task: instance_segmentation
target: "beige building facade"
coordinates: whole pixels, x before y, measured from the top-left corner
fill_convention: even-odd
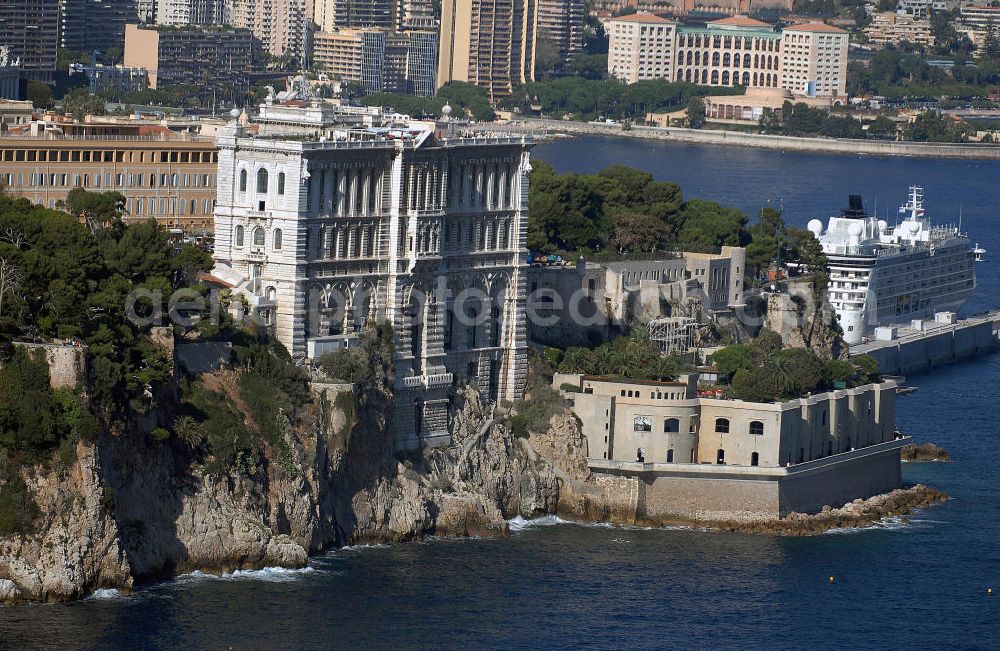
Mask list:
[[[117,191],[126,197],[125,211],[130,219],[154,218],[165,228],[180,229],[189,233],[209,233],[213,230],[218,156],[214,142],[209,139],[110,125],[81,125],[44,129],[43,123],[35,122],[33,131],[16,134],[0,134],[0,185],[11,195],[27,198],[35,203],[54,209],[76,187],[94,191]]]
[[[637,14],[614,19],[608,23],[609,46],[608,63],[608,74],[627,83],[633,83],[648,79],[663,79],[674,81],[673,51],[677,27],[677,23],[654,15],[644,15]]]
[[[697,302],[707,317],[742,309],[745,302],[743,279],[745,271],[745,249],[738,247],[723,247],[719,254],[685,252],[678,255],[666,255],[660,260],[638,260],[610,263],[588,263],[582,260],[571,266],[553,266],[535,265],[528,268],[529,338],[539,343],[581,345],[602,340],[611,333],[626,327],[635,320],[647,321],[676,314],[675,307],[688,300]]]
[[[599,377],[557,374],[552,384],[573,401],[573,411],[582,421],[590,458],[627,462],[733,465],[751,467],[783,467],[810,462],[896,439],[895,418],[896,383],[891,381],[822,393],[783,402],[761,403],[698,397],[697,375],[682,376],[677,382],[618,381]],[[567,392],[567,384],[575,388]]]
[[[461,81],[475,84],[485,88],[491,101],[510,95],[515,86],[535,80],[535,51],[537,40],[538,7],[537,0],[443,0],[441,18],[437,83],[439,87],[451,81]]]
[[[705,27],[685,26],[652,14],[635,14],[609,20],[609,75],[629,83],[647,79],[662,79],[717,86],[744,86],[749,88],[786,89],[798,95],[843,96],[846,92],[847,33],[838,28],[818,23],[791,26],[777,32],[768,24],[740,15],[709,22]]]
[[[923,47],[934,46],[935,40],[928,17],[916,18],[908,14],[890,11],[873,14],[870,26],[865,29],[865,33],[871,43],[898,45],[904,42]]]

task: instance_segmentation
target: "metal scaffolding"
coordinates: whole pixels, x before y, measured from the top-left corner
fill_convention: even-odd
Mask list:
[[[679,354],[687,352],[691,348],[693,341],[693,335],[696,325],[695,319],[688,317],[664,317],[650,320],[648,327],[650,340],[656,343],[663,354]]]

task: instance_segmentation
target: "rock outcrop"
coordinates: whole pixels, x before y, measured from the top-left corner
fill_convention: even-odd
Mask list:
[[[945,449],[932,443],[924,443],[922,444],[910,444],[902,448],[901,453],[902,460],[907,461],[921,462],[930,461],[946,461],[950,460],[950,455]]]
[[[768,294],[765,326],[779,334],[785,347],[809,349],[824,359],[845,359],[848,353],[841,336],[834,309],[826,301],[817,299],[813,286],[808,280],[789,279],[786,292]]]
[[[36,532],[31,535],[16,535],[0,539],[0,604],[24,601],[59,602],[80,598],[99,588],[131,589],[133,581],[131,568],[121,543],[120,533],[114,516],[115,496],[101,480],[102,469],[93,445],[81,443],[76,446],[76,459],[66,468],[39,468],[21,473],[39,511]]]

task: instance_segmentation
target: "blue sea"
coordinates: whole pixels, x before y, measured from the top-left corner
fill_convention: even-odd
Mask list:
[[[801,539],[676,529],[652,530],[566,524],[553,518],[513,524],[514,534],[505,540],[429,540],[421,543],[341,549],[317,558],[304,571],[267,570],[222,576],[187,575],[122,596],[110,591],[76,604],[0,609],[0,647],[5,648],[456,648],[874,648],[879,649],[1000,648],[1000,427],[995,410],[1000,406],[1000,355],[991,355],[909,378],[920,390],[899,399],[897,424],[919,441],[943,445],[954,462],[905,465],[904,480],[930,484],[950,494],[949,502],[920,512],[906,524],[891,519],[868,529],[837,531]],[[594,172],[617,162],[648,170],[658,179],[680,182],[687,196],[713,199],[755,213],[762,204],[783,205],[787,221],[801,226],[814,217],[825,218],[847,204],[847,194],[863,194],[870,208],[892,216],[912,183],[924,185],[929,216],[939,221],[957,221],[961,206],[963,228],[1000,262],[1000,162],[840,156],[593,138],[539,145],[533,154],[562,171]],[[977,312],[1000,305],[999,265],[991,261],[978,265],[979,286],[966,311]]]

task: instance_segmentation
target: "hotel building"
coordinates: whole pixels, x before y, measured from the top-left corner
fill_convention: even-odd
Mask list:
[[[845,31],[820,23],[798,24],[776,32],[767,24],[740,15],[710,22],[704,27],[685,26],[654,15],[636,14],[608,20],[609,46],[608,73],[628,83],[651,79],[685,81],[702,85],[729,86],[741,85],[750,88],[783,88],[796,94],[841,97],[845,96],[848,37]]]
[[[216,214],[215,276],[243,295],[294,357],[317,358],[330,349],[353,346],[361,330],[376,320],[388,321],[395,334],[395,412],[393,424],[397,445],[410,448],[447,441],[449,392],[457,377],[473,382],[492,400],[521,398],[527,366],[524,269],[530,139],[498,134],[462,136],[428,122],[413,122],[372,109],[344,113],[328,104],[262,104],[255,134],[235,122],[218,136],[220,178]]]
[[[190,233],[212,232],[218,157],[213,140],[189,135],[178,135],[163,127],[107,123],[64,123],[36,121],[0,135],[0,184],[8,194],[25,198],[53,209],[77,186],[92,191],[115,191],[125,195],[128,218],[141,219],[154,218],[165,228],[180,229]]]

